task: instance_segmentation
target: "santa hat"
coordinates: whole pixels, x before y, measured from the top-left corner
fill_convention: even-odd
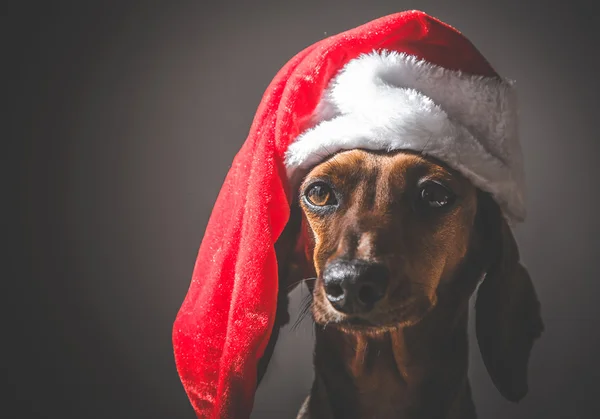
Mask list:
[[[257,365],[269,340],[276,311],[278,290],[277,263],[274,245],[289,219],[290,205],[300,179],[308,169],[337,151],[358,148],[374,150],[414,150],[439,159],[463,174],[478,187],[492,195],[510,222],[522,221],[525,216],[523,167],[517,132],[515,95],[512,83],[500,77],[472,44],[456,29],[420,11],[408,11],[384,17],[316,43],[292,58],[278,73],[268,88],[259,106],[247,139],[234,160],[216,202],[201,245],[188,292],[174,324],[173,339],[176,364],[181,380],[198,417],[205,418],[247,418],[252,410],[257,376]]]

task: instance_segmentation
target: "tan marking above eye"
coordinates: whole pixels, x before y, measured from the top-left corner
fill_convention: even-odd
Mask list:
[[[312,205],[319,206],[331,205],[335,200],[333,192],[329,186],[320,182],[309,187],[305,195],[307,199]]]

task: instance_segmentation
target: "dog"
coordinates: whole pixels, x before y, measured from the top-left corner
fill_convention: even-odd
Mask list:
[[[506,399],[516,403],[528,393],[527,368],[531,349],[543,330],[539,301],[527,270],[520,262],[517,244],[500,208],[490,195],[478,189],[467,179],[440,161],[412,151],[379,152],[356,149],[338,152],[308,172],[303,180],[286,229],[276,244],[280,283],[278,310],[271,340],[259,365],[258,378],[260,382],[272,353],[281,326],[289,322],[287,293],[304,280],[312,295],[312,314],[315,323],[314,380],[310,393],[300,409],[297,419],[409,418],[472,419],[477,417],[468,377],[468,342],[467,329],[470,297],[476,291],[476,334],[482,358],[495,386]]]

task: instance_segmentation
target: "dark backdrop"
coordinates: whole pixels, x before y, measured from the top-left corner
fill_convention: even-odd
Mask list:
[[[9,209],[14,202],[26,204],[3,220],[6,231],[13,233],[6,256],[7,276],[2,280],[7,338],[3,340],[3,377],[9,381],[2,398],[16,403],[17,411],[2,418],[193,418],[193,414],[174,368],[170,328],[188,287],[196,254],[213,204],[232,159],[245,138],[262,93],[279,68],[298,51],[321,38],[396,11],[417,7],[459,28],[472,40],[502,75],[518,81],[521,109],[521,131],[529,189],[529,218],[515,233],[542,302],[546,331],[533,352],[530,368],[530,394],[517,406],[503,400],[487,376],[476,346],[472,346],[470,375],[477,407],[482,418],[598,418],[600,329],[599,291],[598,142],[598,76],[597,19],[591,7],[582,2],[488,1],[322,1],[221,1],[218,5],[195,1],[36,2],[16,10],[3,9],[4,98],[9,102],[4,115],[10,133],[3,137],[4,161],[19,164],[4,177],[19,180],[6,194]],[[292,418],[310,386],[312,336],[309,322],[283,334],[263,386],[258,390],[254,418]]]

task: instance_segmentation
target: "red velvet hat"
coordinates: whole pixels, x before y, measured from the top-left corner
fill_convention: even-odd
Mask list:
[[[308,169],[337,151],[356,148],[379,150],[418,150],[444,161],[470,179],[476,186],[492,194],[511,222],[524,220],[524,184],[521,151],[517,135],[515,98],[513,84],[499,76],[468,39],[452,27],[420,11],[408,11],[387,16],[318,42],[296,55],[278,73],[263,96],[246,141],[234,160],[217,199],[200,248],[189,289],[174,324],[173,341],[176,364],[184,387],[199,418],[248,418],[252,409],[257,379],[257,365],[269,340],[275,317],[278,290],[277,263],[274,245],[289,219],[290,205],[300,179]]]

